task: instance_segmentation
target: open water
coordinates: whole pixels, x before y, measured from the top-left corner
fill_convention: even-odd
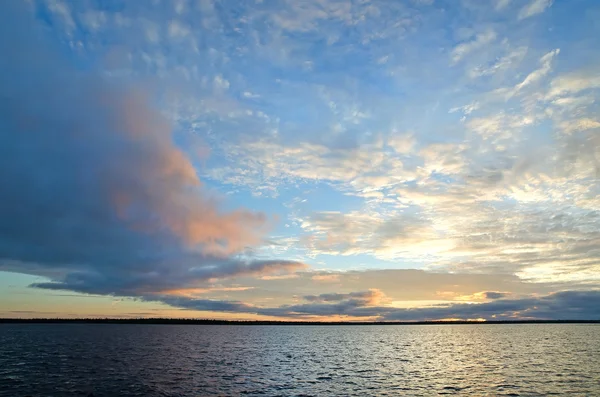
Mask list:
[[[247,326],[64,324],[1,324],[0,329],[0,396],[124,396],[238,396],[378,396],[382,395],[417,396],[444,395],[536,396],[559,395],[600,396],[600,325],[570,324],[375,326]]]

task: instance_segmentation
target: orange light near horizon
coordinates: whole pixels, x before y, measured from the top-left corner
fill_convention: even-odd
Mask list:
[[[453,322],[451,321],[458,322],[466,321],[475,322],[485,322],[488,320],[484,318],[441,318],[443,319],[429,320],[427,321],[436,322]]]

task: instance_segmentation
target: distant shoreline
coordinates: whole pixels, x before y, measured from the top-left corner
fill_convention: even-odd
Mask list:
[[[500,324],[504,325],[519,324],[600,324],[600,320],[521,320],[499,321],[432,321],[400,322],[396,321],[390,322],[353,322],[349,321],[345,322],[295,321],[250,321],[195,319],[142,318],[138,319],[100,318],[93,318],[87,319],[83,318],[77,319],[47,318],[26,319],[12,318],[0,318],[0,324],[132,324],[179,325],[278,325],[282,326],[299,325],[307,326],[308,325],[327,326],[352,325],[356,326],[365,325],[475,325],[481,325]]]

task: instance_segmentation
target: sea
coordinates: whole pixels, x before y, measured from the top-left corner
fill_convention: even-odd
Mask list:
[[[448,395],[489,396],[600,396],[600,324],[420,325],[384,325],[302,326],[81,324],[0,324],[0,396],[328,396],[425,396]]]

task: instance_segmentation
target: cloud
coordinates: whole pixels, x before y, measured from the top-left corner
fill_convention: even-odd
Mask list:
[[[518,14],[518,19],[521,20],[525,19],[544,12],[548,8],[553,4],[553,0],[532,0],[530,3],[522,8],[521,9]]]
[[[454,113],[460,111],[464,114],[468,115],[479,108],[479,104],[476,102],[475,102],[462,106],[453,108],[449,110],[449,113]]]
[[[555,57],[559,56],[560,50],[557,48],[545,54],[539,59],[540,67],[531,72],[519,83],[510,87],[502,87],[497,89],[492,92],[492,97],[501,98],[506,102],[516,95],[520,93],[525,89],[529,87],[534,86],[550,73],[552,69],[552,63]]]
[[[475,319],[498,320],[533,319],[559,320],[563,319],[580,320],[600,318],[600,290],[584,290],[582,291],[564,291],[537,297],[527,297],[515,299],[505,299],[493,292],[492,301],[483,303],[455,303],[416,308],[398,308],[391,306],[384,306],[361,297],[368,294],[361,292],[343,295],[337,294],[307,297],[310,303],[266,308],[234,301],[218,301],[167,297],[162,301],[173,306],[197,310],[212,310],[237,313],[251,313],[275,317],[307,319],[324,318],[335,316],[345,316],[349,319],[359,320],[364,319],[391,321],[427,321],[447,319]]]
[[[86,27],[91,31],[97,31],[102,28],[107,22],[107,16],[105,12],[91,10],[87,10],[83,15],[81,19]]]
[[[451,59],[452,63],[457,63],[463,59],[467,55],[473,52],[482,48],[490,43],[496,39],[496,33],[492,30],[488,30],[478,34],[470,41],[464,42],[456,46],[451,52]]]
[[[0,66],[0,84],[3,88],[0,110],[0,191],[3,203],[0,213],[0,269],[53,276],[54,283],[38,283],[36,287],[106,294],[137,294],[190,285],[199,280],[236,275],[287,272],[306,267],[299,262],[241,259],[236,255],[249,246],[260,244],[270,222],[265,215],[242,209],[226,212],[220,210],[218,201],[207,192],[198,178],[194,164],[174,142],[173,128],[152,104],[151,97],[130,86],[111,81],[96,73],[78,68],[63,51],[47,40],[30,15],[15,2],[2,5],[0,31],[2,36],[11,38],[0,43],[4,59]]]
[[[505,297],[509,295],[509,294],[503,292],[499,292],[487,291],[489,292],[484,292],[484,294],[485,298],[490,299],[500,299]]]
[[[149,295],[166,291],[193,288],[201,282],[232,277],[263,276],[289,273],[308,268],[305,264],[294,261],[272,260],[261,260],[245,261],[233,259],[225,260],[214,260],[203,264],[200,259],[190,263],[179,258],[180,263],[174,262],[172,268],[165,270],[162,263],[149,263],[140,271],[126,269],[118,271],[112,269],[110,274],[99,271],[76,271],[68,273],[61,281],[34,283],[32,287],[56,290],[70,290],[85,293],[110,294],[132,296],[143,294]],[[10,268],[7,270],[18,270],[18,268]]]
[[[600,74],[587,72],[572,72],[561,76],[560,76],[552,80],[546,97],[547,101],[557,97],[572,94],[576,94],[586,90],[595,89],[600,88]]]
[[[453,305],[392,311],[383,317],[387,320],[410,320],[419,319],[428,320],[444,318],[461,319],[477,319],[481,318],[489,320],[495,319],[504,320],[521,318],[536,319],[597,319],[600,315],[600,291],[594,290],[590,291],[564,291],[540,297],[536,297],[516,299],[498,299],[491,302],[478,304],[453,304]]]
[[[551,63],[554,57],[555,57],[560,53],[560,49],[556,49],[549,52],[540,58],[541,67],[528,75],[524,80],[515,87],[517,91],[521,90],[521,89],[538,81],[549,73],[551,69]]]
[[[495,9],[498,11],[503,9],[507,7],[511,2],[511,0],[496,0]]]
[[[512,137],[515,131],[532,124],[535,121],[530,118],[516,115],[507,115],[502,113],[486,117],[474,118],[466,123],[466,127],[486,138],[506,139]]]
[[[48,2],[48,7],[51,12],[58,17],[58,18],[62,23],[66,32],[70,35],[72,34],[76,27],[76,25],[73,19],[71,11],[68,5],[61,1],[57,0]]]
[[[458,268],[454,273],[411,269],[363,269],[348,271],[308,271],[295,273],[293,278],[248,277],[219,280],[218,283],[205,282],[198,286],[201,288],[252,287],[252,289],[235,292],[236,298],[250,304],[259,305],[267,304],[272,305],[274,301],[280,304],[296,304],[299,298],[306,296],[318,296],[324,294],[340,294],[349,299],[351,293],[375,290],[381,291],[384,303],[393,302],[404,307],[415,306],[414,302],[438,302],[442,300],[451,303],[455,301],[482,301],[486,299],[482,291],[505,291],[513,296],[521,296],[536,293],[545,294],[563,289],[576,289],[576,283],[535,283],[523,280],[508,272],[461,272]],[[336,276],[335,281],[329,283],[318,280],[319,276]],[[206,297],[212,299],[220,299],[219,293],[206,293]]]
[[[589,118],[582,118],[580,119],[565,121],[560,124],[560,127],[564,133],[568,134],[572,134],[575,132],[584,131],[592,129],[596,129],[600,128],[600,122],[596,120]]]
[[[235,313],[253,313],[257,311],[256,307],[241,302],[229,301],[221,301],[206,299],[199,299],[171,296],[168,296],[158,299],[154,297],[145,298],[146,301],[159,301],[174,307],[204,311],[232,312]]]
[[[522,46],[511,51],[506,55],[496,60],[492,63],[487,65],[480,65],[469,71],[469,77],[474,78],[485,76],[490,76],[513,67],[521,62],[527,53],[528,47]]]
[[[393,135],[388,138],[387,145],[395,151],[400,154],[408,154],[412,152],[416,144],[416,139],[413,134],[408,133],[404,134]]]
[[[413,177],[410,171],[405,169],[401,160],[395,155],[384,151],[383,142],[379,140],[354,147],[331,147],[327,145],[305,142],[298,145],[285,145],[273,140],[259,140],[257,141],[246,141],[239,144],[227,146],[227,150],[237,163],[235,167],[230,166],[216,167],[208,171],[207,175],[213,179],[237,186],[249,186],[275,193],[281,183],[295,181],[324,182],[329,183],[343,190],[359,194],[366,190],[378,190],[390,187]],[[410,150],[415,143],[409,136],[391,138],[389,144],[397,150]]]
[[[373,306],[382,302],[385,298],[385,294],[377,289],[372,289],[368,291],[345,293],[347,294],[338,293],[334,293],[315,295],[309,295],[303,297],[309,302],[325,303],[326,302],[336,302],[348,300],[353,300],[360,301],[360,304],[366,306]]]
[[[303,222],[301,226],[305,231],[310,233],[312,237],[306,241],[307,248],[312,254],[346,255],[370,254],[382,259],[409,258],[423,258],[448,249],[453,246],[452,241],[444,238],[435,231],[427,220],[414,216],[399,214],[395,217],[389,218],[376,213],[352,212],[348,213],[334,212],[317,212]]]
[[[334,274],[317,274],[311,277],[312,280],[319,282],[328,283],[332,283],[339,282],[340,278],[341,277],[337,274],[333,273]]]
[[[182,38],[187,37],[190,33],[190,29],[179,21],[175,20],[174,20],[169,23],[168,29],[168,33],[171,38]]]
[[[485,303],[484,292],[507,291],[500,300],[547,294],[559,289],[596,288],[600,285],[599,214],[598,72],[594,62],[595,35],[572,44],[589,26],[570,32],[565,19],[585,19],[590,7],[575,7],[572,13],[547,13],[516,23],[520,8],[536,11],[550,2],[467,1],[455,8],[436,2],[421,8],[410,2],[313,0],[214,4],[210,1],[116,7],[102,2],[36,2],[36,19],[45,35],[66,45],[56,50],[27,30],[35,24],[3,11],[2,37],[16,37],[0,44],[9,56],[1,59],[0,126],[0,160],[1,194],[0,255],[5,269],[49,278],[35,284],[44,288],[139,296],[150,300],[175,294],[180,298],[206,298],[195,303],[209,308],[215,301],[242,302],[245,311],[297,306],[297,311],[335,312],[337,303],[347,313],[377,313],[351,294],[377,288],[400,307],[437,304],[441,298]],[[237,208],[251,204],[283,217],[284,228],[267,237],[273,224],[267,215]],[[335,269],[364,269],[415,267],[433,272],[389,271],[331,272]],[[303,297],[342,293],[343,299],[334,302],[300,301]],[[538,22],[563,39],[559,55],[545,29],[532,29]],[[149,81],[158,90],[142,93],[131,81]],[[300,272],[310,260],[330,272]],[[192,147],[190,136],[201,139],[212,153]],[[226,194],[227,204],[213,196],[208,186]]]

